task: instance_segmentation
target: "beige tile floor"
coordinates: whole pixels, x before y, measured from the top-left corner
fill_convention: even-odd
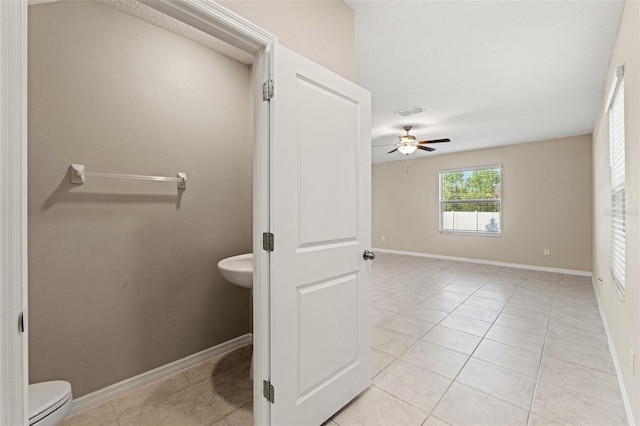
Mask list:
[[[252,382],[249,377],[251,349],[248,345],[236,350],[223,354],[124,394],[98,406],[69,417],[63,422],[61,426],[171,426],[248,425],[252,424]]]
[[[381,253],[373,263],[372,286],[372,386],[325,424],[330,426],[367,425],[403,426],[418,425],[621,425],[628,424],[605,333],[590,279],[583,277]],[[250,349],[246,347],[212,359],[69,418],[63,425],[250,425],[252,421],[251,383],[248,377]]]

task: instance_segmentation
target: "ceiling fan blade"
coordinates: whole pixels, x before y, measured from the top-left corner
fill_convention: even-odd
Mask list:
[[[434,140],[422,141],[418,142],[419,145],[425,144],[436,143],[450,142],[450,139],[446,138],[444,139],[438,139]]]
[[[422,146],[417,146],[418,149],[424,150],[430,152],[435,151],[435,148],[428,147]]]
[[[398,150],[398,148],[396,148],[392,150],[387,153],[388,154],[392,153]]]

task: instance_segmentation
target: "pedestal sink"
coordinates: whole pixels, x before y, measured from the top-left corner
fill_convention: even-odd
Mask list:
[[[218,268],[223,277],[230,282],[241,287],[252,289],[253,283],[253,254],[249,253],[235,256],[223,259],[218,264]],[[250,367],[250,378],[253,379],[253,354],[252,357]]]
[[[249,253],[226,258],[222,260],[218,263],[218,268],[223,277],[228,281],[236,285],[246,288],[252,288],[253,284],[253,254]]]

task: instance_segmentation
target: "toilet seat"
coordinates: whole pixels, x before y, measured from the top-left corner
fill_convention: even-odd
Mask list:
[[[32,425],[51,415],[65,405],[70,405],[72,396],[70,383],[63,381],[52,381],[40,383],[32,384],[28,387],[29,402],[29,425]],[[69,408],[68,406],[62,417],[63,418]]]

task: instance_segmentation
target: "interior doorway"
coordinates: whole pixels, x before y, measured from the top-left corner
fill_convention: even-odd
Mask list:
[[[191,4],[176,2],[153,1],[148,3],[153,7],[191,27],[196,28],[230,46],[251,60],[251,84],[254,88],[253,128],[250,132],[254,147],[253,176],[259,188],[267,188],[266,159],[263,151],[268,137],[268,109],[258,97],[259,89],[268,74],[267,62],[268,48],[277,38],[213,3]],[[10,230],[10,237],[3,244],[3,250],[8,247],[22,255],[9,259],[15,272],[11,277],[3,276],[2,295],[13,295],[7,301],[12,304],[9,312],[26,312],[26,270],[27,266],[26,247],[26,148],[26,121],[12,132],[11,139],[2,136],[2,148],[13,154],[3,158],[3,165],[7,165],[6,170],[14,173],[17,178],[12,187],[3,188],[2,199],[21,207],[12,213],[14,219],[22,220],[23,225],[16,228],[16,223],[3,221],[3,235]],[[27,107],[26,102],[26,2],[3,2],[0,17],[10,42],[2,44],[2,58],[11,59],[12,73],[2,73],[3,80],[13,91],[2,106],[3,122],[17,122],[24,120]],[[12,407],[1,410],[0,415],[7,424],[20,424],[26,421],[27,383],[27,346],[28,321],[25,320],[27,331],[16,335],[15,330],[9,326],[15,322],[7,316],[7,333],[2,335],[3,342],[16,349],[10,358],[3,361],[3,381],[8,387],[8,392],[2,392],[2,407]],[[262,229],[266,216],[266,195],[257,190],[252,201],[254,229]],[[262,270],[264,262],[258,254],[256,261],[256,284],[266,276]],[[256,354],[260,358],[261,344],[260,331],[254,329]],[[258,289],[255,293],[254,309],[260,313],[262,292]],[[255,363],[256,375],[261,376],[262,363]],[[256,409],[257,423],[265,414]],[[260,238],[250,243],[257,248],[260,244]]]

